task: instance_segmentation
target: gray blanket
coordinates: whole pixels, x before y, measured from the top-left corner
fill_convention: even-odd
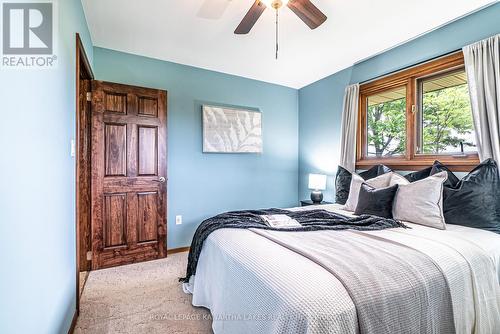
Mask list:
[[[358,318],[359,330],[361,334],[377,334],[400,333],[410,334],[437,333],[455,333],[454,318],[450,290],[445,276],[431,258],[416,250],[405,245],[369,234],[352,231],[345,231],[334,233],[310,233],[306,239],[301,233],[289,233],[252,229],[256,233],[276,242],[285,247],[313,261],[331,273],[343,284],[354,303]]]

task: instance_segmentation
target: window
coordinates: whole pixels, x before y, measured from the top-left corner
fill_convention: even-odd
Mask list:
[[[362,169],[382,162],[394,169],[407,170],[416,170],[431,165],[434,160],[439,160],[457,171],[468,171],[479,162],[477,153],[467,81],[462,53],[458,52],[441,58],[362,85],[360,87],[360,104],[357,143],[357,166]]]
[[[418,81],[418,97],[417,132],[417,154],[456,154],[477,152],[476,148],[469,94],[465,70],[461,69]]]
[[[402,87],[375,94],[368,97],[367,106],[367,156],[382,157],[404,155],[406,150],[406,87]]]

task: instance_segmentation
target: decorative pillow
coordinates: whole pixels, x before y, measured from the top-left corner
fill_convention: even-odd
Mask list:
[[[409,181],[403,176],[394,172],[391,175],[391,179],[389,183],[390,186],[397,184],[398,185],[405,185],[410,183],[410,181]]]
[[[460,179],[450,170],[444,165],[438,161],[436,160],[433,165],[431,170],[430,175],[433,175],[443,171],[446,171],[448,175],[448,178],[444,185],[450,187],[454,187],[459,183]]]
[[[351,211],[355,211],[358,203],[359,192],[362,184],[365,183],[375,188],[383,188],[388,186],[391,179],[393,172],[387,173],[371,179],[365,181],[362,177],[354,173],[352,174],[352,178],[350,187],[349,196],[344,208],[344,210]]]
[[[460,181],[455,187],[444,187],[444,214],[447,223],[482,229],[494,232],[500,234],[500,178],[497,163],[492,159],[488,159],[480,164]]]
[[[418,181],[404,185],[400,184],[394,201],[393,210],[393,218],[397,220],[401,220],[439,229],[446,229],[445,218],[443,212],[443,185],[447,178],[447,172],[442,172]]]
[[[366,171],[359,173],[360,176],[365,180],[371,179],[376,177],[387,173],[392,172],[392,170],[388,167],[382,164],[381,164],[374,166]]]
[[[404,176],[409,182],[413,182],[421,180],[426,178],[429,177],[432,170],[432,166],[422,170],[410,173]]]
[[[392,211],[394,198],[398,188],[398,184],[384,188],[377,189],[365,183],[364,182],[361,186],[358,199],[358,203],[354,213],[357,215],[365,214],[369,215],[373,215],[386,218],[393,218]]]
[[[348,198],[349,194],[350,185],[352,178],[352,173],[339,165],[335,181],[336,192],[335,197],[335,202],[341,204],[345,204]]]
[[[335,183],[336,189],[336,195],[335,202],[341,204],[345,204],[348,198],[349,194],[350,186],[352,178],[352,173],[339,165],[337,173]],[[382,165],[378,165],[373,167],[366,171],[359,173],[359,175],[365,180],[367,180],[392,171],[386,166]]]

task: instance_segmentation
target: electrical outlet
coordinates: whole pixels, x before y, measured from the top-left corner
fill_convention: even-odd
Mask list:
[[[182,217],[181,215],[177,215],[175,221],[176,221],[176,225],[181,225],[182,223]]]

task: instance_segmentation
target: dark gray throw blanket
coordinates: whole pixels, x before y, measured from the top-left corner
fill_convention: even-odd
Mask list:
[[[355,217],[349,217],[325,210],[292,211],[280,209],[265,209],[263,210],[234,211],[217,215],[202,222],[197,229],[193,237],[188,258],[186,277],[180,279],[179,281],[188,282],[190,277],[195,274],[198,261],[202,248],[204,242],[209,235],[216,230],[223,228],[234,228],[245,229],[254,228],[270,230],[289,231],[341,230],[350,229],[363,231],[372,230],[381,230],[389,228],[406,227],[403,223],[392,219],[383,218],[375,216],[363,215]],[[294,219],[302,225],[300,227],[286,228],[274,228],[267,225],[261,217],[263,215],[275,215],[278,214],[284,214]]]

